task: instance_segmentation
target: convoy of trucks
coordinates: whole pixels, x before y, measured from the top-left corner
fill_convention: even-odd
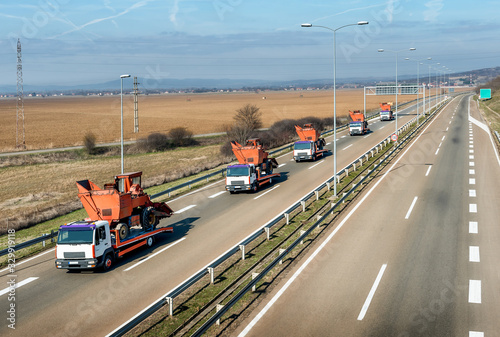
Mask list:
[[[279,167],[275,158],[269,158],[267,153],[264,149],[259,138],[248,139],[244,146],[235,141],[231,142],[232,150],[238,160],[238,164],[228,166],[226,172],[226,190],[232,193],[243,191],[251,191],[256,192],[260,186],[272,182],[272,178],[279,177],[280,173],[273,173],[273,168]]]
[[[394,117],[392,109],[392,102],[386,102],[382,103],[379,103],[380,107],[381,107],[380,116],[380,120],[383,121],[390,121],[394,119]]]
[[[354,110],[356,111],[349,111],[352,120],[349,124],[349,132],[350,136],[357,135],[363,135],[370,131],[368,127],[368,123],[365,119],[365,115],[358,110]]]
[[[297,134],[299,135],[300,141],[294,142],[293,159],[297,162],[304,160],[315,160],[320,157],[323,157],[327,150],[323,149],[326,144],[324,138],[320,138],[320,132],[313,127],[312,124],[306,124],[302,127],[297,125],[295,126]]]

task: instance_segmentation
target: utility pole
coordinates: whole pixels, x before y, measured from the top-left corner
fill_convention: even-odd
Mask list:
[[[17,93],[16,116],[16,147],[19,148],[26,149],[25,138],[25,126],[24,107],[23,88],[22,65],[22,61],[21,46],[20,39],[18,39],[17,46]],[[22,132],[20,125],[18,125],[22,122]],[[22,133],[20,136],[20,131]]]
[[[137,78],[135,75],[133,84],[134,86],[134,133],[138,133],[139,132],[139,128],[138,109],[138,93],[139,95],[138,89],[138,85]]]

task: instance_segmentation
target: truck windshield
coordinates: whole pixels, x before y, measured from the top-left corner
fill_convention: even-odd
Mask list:
[[[311,148],[311,143],[295,143],[294,146],[294,150],[307,150]]]
[[[350,127],[357,127],[361,128],[362,126],[362,122],[351,122],[350,125]]]
[[[228,167],[226,173],[228,177],[235,176],[249,176],[249,167],[241,166],[236,166],[232,167]]]
[[[93,243],[93,231],[92,227],[87,229],[81,229],[77,230],[71,229],[60,229],[57,242],[59,244],[89,244]]]
[[[389,111],[381,111],[380,114],[383,115],[389,115]]]

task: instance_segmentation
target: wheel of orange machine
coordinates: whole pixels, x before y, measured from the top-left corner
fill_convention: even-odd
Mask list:
[[[125,240],[129,233],[129,228],[127,224],[123,223],[119,223],[116,227],[117,232],[118,230],[120,240]]]

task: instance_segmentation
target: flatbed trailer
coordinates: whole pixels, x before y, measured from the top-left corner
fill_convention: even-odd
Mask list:
[[[126,239],[121,240],[118,229],[110,229],[109,222],[104,220],[97,221],[77,221],[60,227],[57,241],[55,266],[59,269],[65,269],[82,270],[100,268],[108,270],[112,267],[117,259],[143,246],[152,246],[154,242],[154,238],[161,233],[173,233],[173,227],[163,227],[152,230],[146,231],[140,228],[132,228]]]

